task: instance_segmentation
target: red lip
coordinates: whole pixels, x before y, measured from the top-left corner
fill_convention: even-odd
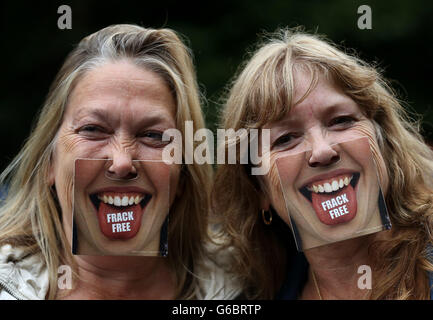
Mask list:
[[[338,169],[323,174],[317,175],[309,179],[304,183],[303,182],[302,188],[305,187],[306,187],[313,183],[317,181],[324,180],[335,177],[339,175],[348,174],[352,174],[357,172],[356,170],[348,169]]]
[[[128,193],[128,192],[133,193],[133,192],[147,194],[152,194],[142,188],[134,186],[124,187],[113,186],[111,187],[107,187],[98,189],[91,192],[89,193],[92,194],[101,193],[103,192]]]

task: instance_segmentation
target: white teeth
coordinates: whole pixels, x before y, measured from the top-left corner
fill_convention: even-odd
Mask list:
[[[121,201],[121,205],[124,206],[128,206],[129,200],[130,199],[126,196],[124,196]]]
[[[329,182],[323,183],[325,184],[312,185],[311,187],[307,187],[308,190],[313,192],[316,193],[325,193],[323,192],[330,193],[336,191],[346,186],[348,186],[351,181],[353,177],[353,175],[350,177],[341,178],[338,180],[333,180]]]
[[[333,181],[332,184],[332,189],[333,191],[337,191],[339,188],[339,183],[337,181]]]
[[[344,180],[344,184],[346,187],[349,183],[349,180],[346,176]]]
[[[116,206],[130,206],[134,204],[138,204],[142,201],[143,197],[139,195],[130,197],[126,195],[114,196],[108,196],[104,194],[105,195],[98,195],[98,199],[104,202],[105,203]]]
[[[332,188],[330,184],[329,183],[325,183],[324,186],[324,188],[325,192],[330,193],[328,192],[332,192]]]

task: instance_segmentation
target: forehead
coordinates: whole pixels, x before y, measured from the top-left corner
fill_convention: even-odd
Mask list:
[[[164,107],[174,114],[174,98],[167,85],[164,81],[161,76],[151,71],[138,67],[127,61],[122,61],[118,62],[105,64],[89,71],[79,80],[73,89],[69,98],[67,111],[77,113],[85,111],[90,107],[95,107],[99,108],[106,105],[117,104],[122,104],[125,108],[132,102],[140,101],[141,105],[146,105],[154,107]]]
[[[294,88],[291,113],[312,111],[316,109],[349,104],[354,104],[356,103],[339,88],[331,77],[322,73],[318,73],[312,74],[304,70],[294,69]]]
[[[318,70],[307,70],[303,68],[294,68],[293,73],[293,84],[291,98],[289,105],[281,109],[278,115],[266,123],[263,127],[268,128],[273,127],[280,124],[289,122],[295,124],[314,117],[322,117],[335,111],[341,110],[352,111],[358,110],[357,104],[338,87],[335,83],[331,76],[324,74]]]

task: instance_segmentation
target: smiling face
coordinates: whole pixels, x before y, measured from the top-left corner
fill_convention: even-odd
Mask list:
[[[108,179],[106,174],[113,162],[109,160],[77,159],[75,163],[74,197],[73,218],[77,228],[78,247],[75,251],[79,254],[130,255],[157,255],[159,251],[160,230],[169,211],[170,193],[170,177],[176,172],[171,172],[172,166],[159,161],[142,161],[134,160],[133,165],[137,174],[133,179],[117,180]]]
[[[294,101],[299,101],[282,120],[265,126],[271,130],[271,171],[262,179],[266,195],[263,201],[263,206],[266,211],[271,204],[287,225],[291,223],[290,216],[294,221],[302,239],[302,245],[304,249],[377,231],[383,229],[378,207],[379,187],[378,176],[384,191],[388,182],[384,162],[380,154],[375,134],[373,123],[365,117],[356,103],[324,77],[320,77],[316,87],[301,101],[310,84],[310,77],[304,71],[295,71],[295,90]]]
[[[174,99],[168,87],[159,75],[135,66],[127,61],[120,61],[115,63],[107,63],[88,72],[80,79],[71,93],[61,126],[57,135],[51,177],[55,185],[62,211],[63,226],[68,239],[72,239],[72,204],[74,200],[79,248],[87,252],[117,255],[126,254],[139,254],[143,252],[159,252],[159,232],[174,198],[179,177],[179,166],[161,163],[163,149],[167,143],[161,140],[164,130],[176,128]],[[111,159],[109,160],[76,160],[77,159]],[[75,167],[75,192],[73,191],[74,177]]]

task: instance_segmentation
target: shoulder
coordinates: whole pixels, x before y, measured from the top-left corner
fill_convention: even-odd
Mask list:
[[[212,240],[205,245],[209,256],[203,260],[198,266],[196,274],[199,280],[199,287],[197,291],[197,295],[198,299],[209,300],[229,300],[236,299],[242,292],[241,286],[236,276],[230,272],[231,260],[233,256],[233,248],[221,246],[224,244],[224,239],[217,237],[213,233]]]
[[[13,299],[31,300],[44,299],[48,289],[48,271],[40,254],[28,254],[24,248],[13,247],[9,244],[4,244],[0,246],[0,300]]]

